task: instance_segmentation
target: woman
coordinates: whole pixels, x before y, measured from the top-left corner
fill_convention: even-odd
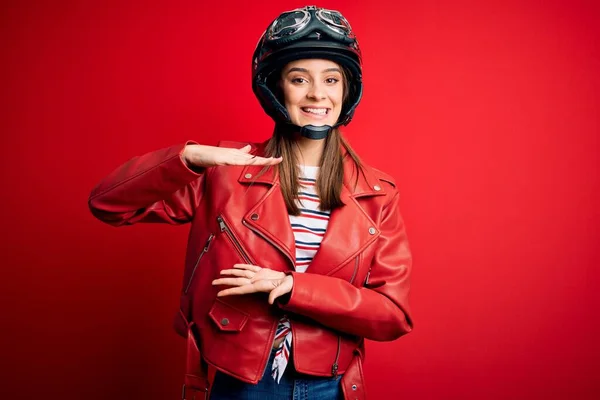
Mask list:
[[[89,202],[92,213],[101,220],[116,226],[145,222],[191,223],[181,295],[181,306],[175,322],[176,331],[188,339],[188,365],[182,397],[199,399],[199,392],[212,399],[316,399],[365,399],[362,365],[365,338],[382,341],[393,340],[413,329],[408,304],[411,257],[401,216],[398,209],[399,197],[392,177],[362,163],[340,134],[338,127],[349,123],[362,95],[361,52],[349,24],[339,12],[312,7],[285,12],[270,25],[257,45],[253,59],[253,89],[264,109],[275,121],[274,135],[266,143],[254,144],[223,142],[216,148],[191,141],[136,157],[115,170],[92,191]]]

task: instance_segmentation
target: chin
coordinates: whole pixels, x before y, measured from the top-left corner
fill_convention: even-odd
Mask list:
[[[317,126],[331,125],[331,124],[327,122],[321,121],[313,121],[311,122],[307,122],[300,126],[308,125]]]
[[[297,120],[292,120],[292,122],[296,125],[301,127],[306,125],[321,126],[327,125],[332,126],[336,123],[332,121],[322,120],[312,120],[308,119],[308,120],[303,119],[299,121]]]

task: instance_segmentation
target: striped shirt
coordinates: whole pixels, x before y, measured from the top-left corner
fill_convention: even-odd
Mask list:
[[[316,180],[319,167],[300,165],[301,174],[298,181],[300,182],[297,204],[300,210],[300,215],[296,216],[292,215],[289,216],[291,226],[295,237],[296,257],[296,261],[295,268],[297,272],[305,272],[320,246],[322,240],[325,234],[329,219],[330,211],[321,211],[319,207],[320,201],[316,191]]]

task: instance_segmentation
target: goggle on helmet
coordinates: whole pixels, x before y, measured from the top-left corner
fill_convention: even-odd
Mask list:
[[[320,58],[332,60],[344,67],[348,74],[348,94],[337,123],[333,127],[329,127],[325,135],[333,128],[349,123],[362,96],[362,57],[358,42],[347,20],[337,11],[308,6],[283,13],[272,22],[263,34],[256,47],[253,57],[253,90],[265,112],[277,122],[291,124],[289,113],[277,98],[274,92],[279,76],[279,71],[289,62],[305,58]],[[320,138],[325,136],[321,134],[312,133]]]

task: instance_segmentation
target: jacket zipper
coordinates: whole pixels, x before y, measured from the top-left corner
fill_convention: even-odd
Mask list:
[[[371,268],[369,268],[368,272],[365,279],[364,286],[368,285],[371,271]]]
[[[338,344],[336,356],[335,360],[332,366],[332,375],[333,377],[337,377],[338,373],[337,372],[339,367],[338,365],[339,357],[341,350],[341,336],[337,336]],[[355,259],[355,265],[353,274],[350,280],[351,285],[353,283],[357,273],[359,262],[359,254]]]
[[[353,274],[350,281],[351,285],[353,283],[357,273],[359,264],[359,259],[360,255],[357,255],[356,259],[355,260],[355,265]]]
[[[209,247],[211,242],[215,235],[211,233],[202,251],[198,257],[196,262],[194,266],[187,284],[184,293],[187,294],[190,288],[195,273],[200,261],[205,253],[208,252]]]
[[[337,377],[338,373],[338,362],[341,349],[341,336],[338,336],[338,342],[337,349],[336,358],[332,366],[332,375],[334,378]]]
[[[284,250],[284,249],[272,241],[265,235],[261,232],[250,225],[243,220],[242,221],[243,225],[247,227],[260,236],[276,248],[283,254],[284,254],[291,264],[293,266],[295,265],[294,262],[288,255]]]
[[[234,246],[243,260],[248,264],[254,264],[250,259],[245,252],[242,247],[236,239],[231,231],[224,221],[224,219],[220,216],[217,217],[221,232],[225,232],[232,242]]]

